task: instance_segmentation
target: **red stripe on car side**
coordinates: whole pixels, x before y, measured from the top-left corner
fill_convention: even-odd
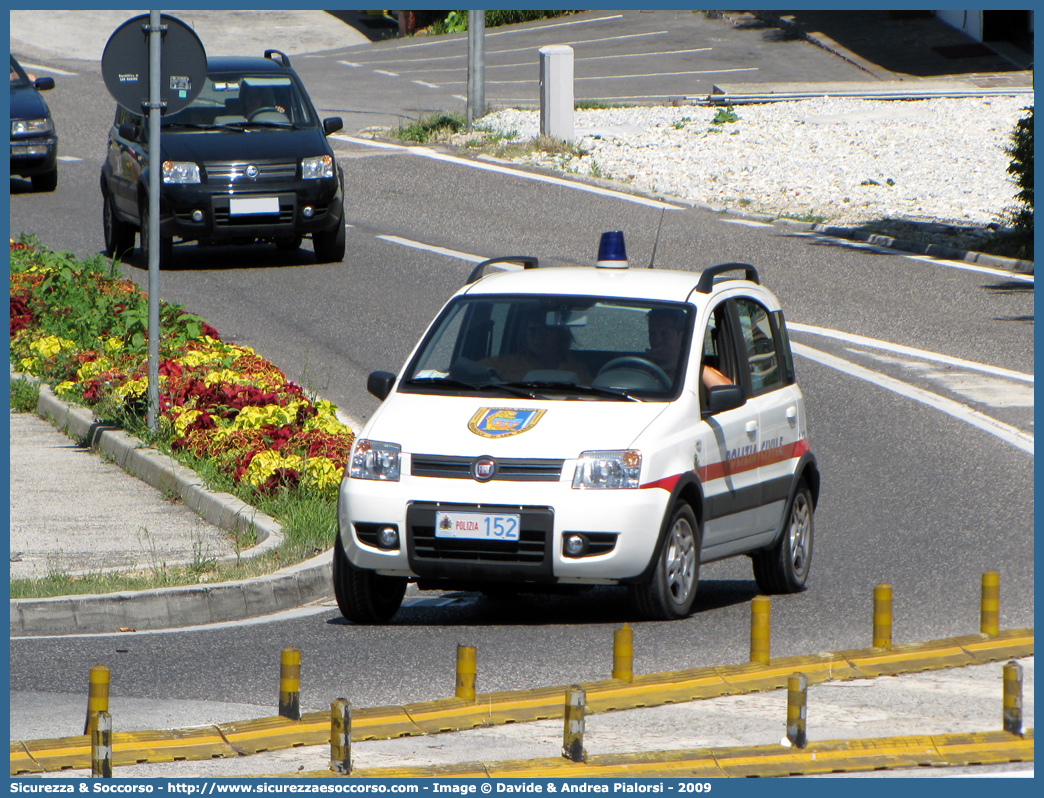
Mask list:
[[[701,481],[705,482],[739,474],[757,468],[799,458],[810,449],[807,439],[801,439],[793,443],[741,457],[700,466],[699,475]],[[641,485],[641,489],[652,488],[661,488],[671,492],[681,475],[677,474]]]

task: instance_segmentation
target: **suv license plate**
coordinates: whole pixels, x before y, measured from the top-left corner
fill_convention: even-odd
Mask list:
[[[230,198],[229,203],[229,211],[230,215],[247,215],[270,214],[279,214],[279,199],[276,197],[259,197],[255,198]]]
[[[458,538],[484,540],[518,541],[520,537],[520,516],[476,513],[456,513],[436,512],[435,535],[442,538]]]

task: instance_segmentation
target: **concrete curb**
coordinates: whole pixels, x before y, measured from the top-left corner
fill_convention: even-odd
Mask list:
[[[262,577],[232,582],[111,594],[10,600],[10,636],[111,633],[124,629],[146,630],[239,620],[276,612],[330,597],[332,582],[332,562],[328,552],[307,561]],[[165,493],[179,496],[185,504],[207,522],[236,535],[253,532],[259,542],[240,556],[222,556],[221,562],[257,556],[276,549],[283,541],[282,527],[276,521],[230,494],[209,490],[194,472],[121,430],[96,419],[90,409],[70,405],[57,398],[48,386],[41,383],[37,414],[73,438],[117,463],[123,470]],[[12,369],[11,379],[26,379]]]

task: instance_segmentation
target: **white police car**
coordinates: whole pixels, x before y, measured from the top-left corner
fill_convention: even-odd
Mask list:
[[[440,312],[398,375],[374,371],[367,388],[383,402],[357,438],[340,490],[333,574],[335,593],[343,616],[359,623],[383,623],[395,616],[409,581],[423,590],[478,590],[490,594],[548,592],[585,585],[626,585],[640,614],[656,620],[689,615],[696,592],[700,563],[749,554],[759,589],[771,593],[803,590],[810,566],[820,473],[807,441],[805,413],[781,308],[750,265],[729,263],[698,272],[627,268],[622,232],[604,233],[597,267],[539,268],[536,257],[510,257],[483,262]]]

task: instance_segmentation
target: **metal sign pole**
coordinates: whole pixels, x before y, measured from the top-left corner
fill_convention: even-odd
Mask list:
[[[468,10],[468,86],[467,119],[466,131],[470,133],[473,128],[473,121],[485,115],[484,84],[484,48],[485,10]]]
[[[162,168],[160,140],[161,102],[161,15],[159,10],[151,10],[149,21],[149,142],[150,160],[148,222],[148,350],[147,427],[154,432],[157,428],[159,381],[158,369],[160,332],[159,309],[160,200],[160,179]]]

